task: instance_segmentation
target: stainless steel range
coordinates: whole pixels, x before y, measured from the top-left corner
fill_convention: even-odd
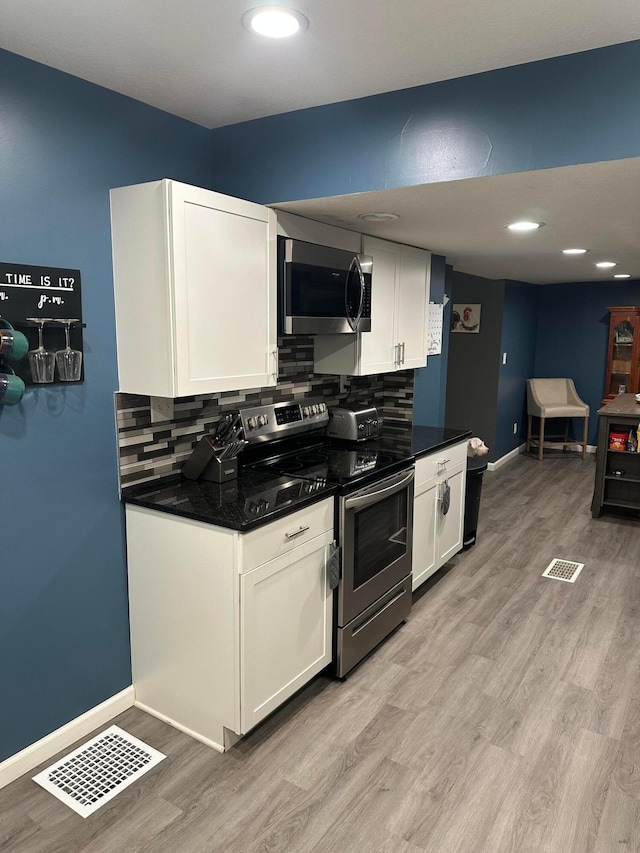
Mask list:
[[[301,401],[245,409],[241,412],[245,435],[250,444],[243,455],[243,464],[312,483],[334,484],[337,490],[335,524],[337,544],[340,550],[340,572],[335,602],[335,671],[342,678],[405,619],[411,610],[411,575],[414,471],[412,455],[380,447],[380,442],[349,443],[333,441],[323,433],[329,417],[325,403]]]

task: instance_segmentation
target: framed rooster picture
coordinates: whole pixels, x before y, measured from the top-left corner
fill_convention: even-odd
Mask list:
[[[480,326],[481,304],[458,303],[452,305],[451,326],[451,332],[474,333],[479,333]]]

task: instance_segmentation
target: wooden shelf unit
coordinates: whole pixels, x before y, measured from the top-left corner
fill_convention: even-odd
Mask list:
[[[609,449],[609,435],[613,431],[629,433],[632,429],[635,435],[640,421],[640,404],[636,403],[634,394],[628,393],[616,397],[614,401],[606,405],[598,411],[599,419],[595,483],[591,510],[594,518],[598,518],[604,508],[619,508],[635,510],[640,514],[640,452],[632,452],[624,450]],[[616,476],[615,471],[622,472]]]
[[[619,394],[620,387],[624,386],[627,393],[634,394],[640,392],[640,306],[614,306],[608,308],[610,315],[610,325],[607,355],[607,364],[604,395],[602,402],[603,406],[613,401]]]

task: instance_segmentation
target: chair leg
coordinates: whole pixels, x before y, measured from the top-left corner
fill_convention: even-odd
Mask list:
[[[526,453],[530,453],[531,443],[532,421],[532,415],[528,415],[527,433],[526,444]]]
[[[545,417],[540,417],[539,441],[538,460],[543,460],[543,448],[545,428]]]
[[[563,453],[567,452],[569,437],[569,426],[570,422],[569,418],[565,418],[565,427],[563,443]]]
[[[586,459],[587,446],[588,434],[588,421],[589,421],[588,417],[584,417],[583,445],[582,460]]]

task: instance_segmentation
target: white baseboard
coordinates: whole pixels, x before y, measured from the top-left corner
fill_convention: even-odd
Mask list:
[[[521,453],[523,452],[526,445],[523,443],[494,462],[489,462],[487,467],[490,472],[498,469],[512,459],[517,457]]]
[[[489,471],[493,471],[501,467],[509,461],[525,451],[526,443],[523,443],[496,461],[494,462],[489,462],[487,467]],[[569,450],[581,453],[582,449],[582,444],[569,444]],[[597,450],[597,445],[587,445],[587,453],[595,454]]]
[[[0,763],[0,789],[49,759],[78,740],[90,734],[119,714],[133,706],[135,697],[134,688],[130,686],[95,707]]]
[[[152,708],[136,700],[134,706],[179,730],[209,747],[219,752],[225,752],[226,746],[194,731]],[[225,741],[224,731],[221,730],[222,735],[219,740]],[[232,741],[235,743],[240,736],[236,736],[231,733],[237,739]]]

